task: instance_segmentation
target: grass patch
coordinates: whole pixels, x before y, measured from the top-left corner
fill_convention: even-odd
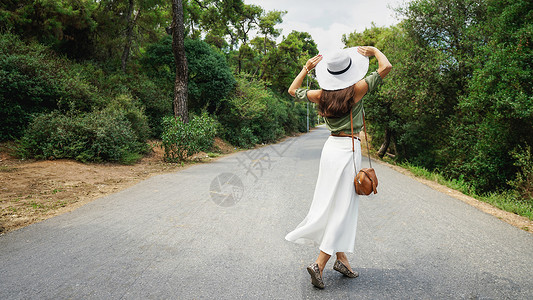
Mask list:
[[[486,194],[488,195],[469,195],[477,199],[488,203],[503,210],[517,214],[528,218],[533,221],[533,199],[526,200],[520,198],[517,192],[513,191],[505,191],[505,192]]]
[[[490,204],[502,210],[514,213],[518,215],[526,217],[533,221],[533,199],[522,199],[516,191],[506,191],[484,194],[477,194],[474,188],[462,179],[450,179],[438,173],[430,171],[424,168],[407,163],[401,163],[396,165],[398,165],[408,170],[416,176],[419,177],[434,181],[440,184],[461,192],[476,199]]]
[[[6,141],[0,143],[0,152],[3,152],[9,155],[10,156],[16,157],[16,154],[18,146],[16,142],[12,141]]]
[[[34,209],[43,209],[44,207],[44,205],[40,203],[34,202],[36,201],[32,201],[27,204],[32,207]]]
[[[59,200],[56,202],[56,206],[59,207],[64,207],[68,204],[67,201],[63,201]]]
[[[139,161],[143,158],[143,155],[142,155],[138,153],[134,153],[128,152],[120,159],[120,162],[125,165],[133,165]]]
[[[213,158],[223,155],[221,153],[209,152],[207,153],[208,157]]]
[[[17,170],[18,169],[14,167],[4,166],[0,166],[0,172],[4,173],[8,173],[13,172]]]

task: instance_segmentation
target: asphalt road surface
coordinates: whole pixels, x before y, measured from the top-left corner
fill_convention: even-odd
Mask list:
[[[307,134],[287,139],[279,144],[231,155],[208,164],[199,164],[175,173],[153,177],[121,192],[101,198],[74,211],[16,231],[0,236],[0,299],[315,299],[533,299],[533,235],[515,228],[462,202],[434,190],[383,165],[374,165],[380,180],[379,193],[360,202],[356,252],[349,255],[352,266],[361,274],[357,279],[346,278],[332,270],[333,259],[328,263],[324,275],[326,288],[320,291],[311,285],[306,266],[316,258],[318,248],[286,242],[283,237],[305,217],[312,199],[321,149],[329,133],[323,126]]]

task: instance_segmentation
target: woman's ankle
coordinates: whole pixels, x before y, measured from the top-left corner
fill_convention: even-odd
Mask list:
[[[347,257],[345,253],[343,252],[339,252],[341,253],[336,253],[336,257],[338,260],[347,261]]]
[[[323,262],[323,261],[316,260],[315,263],[317,263],[320,270],[322,273],[323,268],[324,270],[326,263],[327,265],[327,262]]]

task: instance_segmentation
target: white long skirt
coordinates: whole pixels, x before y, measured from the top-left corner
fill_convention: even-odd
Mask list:
[[[291,232],[286,235],[285,239],[294,243],[319,245],[320,250],[330,255],[336,252],[353,252],[356,234],[359,196],[356,194],[353,181],[355,174],[352,152],[352,140],[348,137],[342,137],[330,136],[325,143],[321,155],[318,177],[311,206],[307,215],[301,223]],[[355,163],[358,171],[361,165],[361,149],[359,140],[355,140]]]

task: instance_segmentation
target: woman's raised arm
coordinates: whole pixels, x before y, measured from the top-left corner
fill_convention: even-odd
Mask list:
[[[305,65],[300,72],[293,81],[288,90],[289,94],[294,97],[295,95],[296,90],[301,87],[302,84],[305,77],[308,73],[310,71],[322,60],[322,55],[318,55],[308,60]]]
[[[389,73],[392,68],[392,66],[385,55],[379,50],[377,48],[369,46],[360,46],[362,47],[358,47],[357,51],[361,54],[365,56],[375,56],[378,61],[378,73],[380,74],[381,78],[383,78]]]

